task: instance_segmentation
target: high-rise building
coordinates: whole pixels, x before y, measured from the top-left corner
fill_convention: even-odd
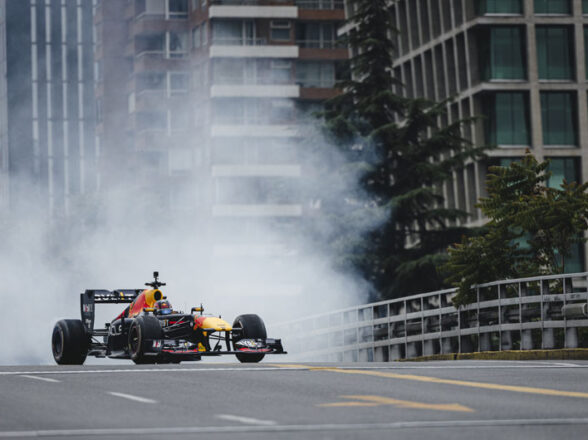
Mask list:
[[[80,0],[24,0],[20,1],[2,0],[0,4],[0,63],[2,75],[0,81],[0,209],[16,206],[20,199],[26,198],[45,209],[50,218],[67,217],[82,195],[95,189],[95,164],[96,156],[94,126],[95,119],[92,22],[93,2]]]
[[[423,97],[437,101],[453,97],[445,123],[476,115],[482,117],[479,122],[466,129],[465,135],[479,145],[492,144],[499,147],[489,152],[490,162],[504,164],[524,155],[527,148],[539,159],[550,158],[552,175],[548,185],[558,186],[564,178],[569,182],[588,178],[588,56],[588,0],[398,0],[393,7],[399,31],[397,41],[398,49],[395,74],[405,85],[396,92],[411,97]],[[488,163],[471,163],[443,189],[448,207],[458,207],[472,213],[471,224],[483,221],[475,203],[485,190],[485,179]],[[578,247],[566,265],[566,272],[583,271],[585,266],[584,249]]]
[[[201,233],[211,235],[212,277],[241,288],[246,280],[236,279],[227,280],[222,268],[229,264],[242,267],[241,272],[250,285],[255,277],[255,258],[288,258],[296,253],[276,237],[290,236],[305,216],[305,205],[297,189],[304,175],[299,153],[303,145],[300,127],[305,124],[302,116],[317,103],[336,94],[334,87],[339,71],[339,63],[348,58],[348,50],[337,43],[337,29],[345,18],[343,0],[100,0],[96,12],[98,133],[102,164],[121,173],[120,163],[133,162],[149,182],[157,176],[157,190],[171,211],[194,212],[193,218],[207,218],[208,228]],[[283,284],[281,289],[295,291],[300,282]],[[275,286],[264,285],[260,290],[272,290]],[[101,175],[109,171],[100,166]]]

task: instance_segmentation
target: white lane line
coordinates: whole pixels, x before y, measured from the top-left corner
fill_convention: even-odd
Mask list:
[[[300,368],[265,367],[237,368],[154,368],[132,369],[94,369],[88,370],[84,369],[78,370],[58,370],[60,369],[41,371],[0,371],[0,376],[22,375],[33,374],[49,374],[53,375],[64,374],[93,374],[130,373],[134,374],[141,373],[166,372],[207,372],[230,371],[285,371],[292,370],[298,371],[302,369]]]
[[[62,381],[60,381],[52,378],[48,378],[37,376],[24,374],[19,376],[23,377],[36,380],[54,383],[58,383]]]
[[[578,364],[566,363],[555,363],[551,365],[554,365],[562,367],[579,367],[579,365]]]
[[[152,404],[157,403],[157,401],[152,399],[142,397],[129,394],[122,393],[116,392],[107,392],[107,394],[109,394],[113,396],[119,397],[138,402],[143,403],[147,403]]]
[[[227,414],[220,414],[216,416],[217,418],[230,421],[234,421],[242,423],[251,425],[266,426],[272,426],[278,424],[274,421],[268,420],[264,420]]]
[[[270,432],[274,433],[287,432],[343,431],[364,431],[402,429],[441,428],[453,429],[467,427],[501,427],[510,426],[514,427],[525,426],[561,426],[588,425],[588,418],[556,418],[552,419],[506,419],[420,421],[377,423],[337,424],[302,424],[298,425],[246,426],[239,425],[231,426],[200,426],[178,427],[107,428],[99,429],[66,429],[27,431],[0,431],[0,438],[82,437],[87,436],[125,436],[161,435],[170,436],[174,434],[238,433],[257,433]]]
[[[331,368],[361,370],[414,370],[441,369],[446,370],[479,369],[552,369],[573,368],[588,369],[588,364],[565,364],[561,363],[551,364],[522,364],[508,365],[491,364],[475,365],[432,365],[428,366],[422,365],[417,366],[399,365],[363,366],[339,366],[338,364],[326,365],[317,365],[309,366],[306,364],[300,367],[281,367],[225,368],[160,368],[138,369],[112,369],[70,370],[14,371],[0,371],[0,376],[25,375],[35,375],[39,374],[48,375],[71,374],[106,374],[127,373],[134,374],[160,372],[208,372],[231,371],[252,371],[256,372],[273,371],[300,371],[324,368],[327,369]]]

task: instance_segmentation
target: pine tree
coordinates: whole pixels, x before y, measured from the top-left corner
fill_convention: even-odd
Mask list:
[[[559,273],[565,271],[565,258],[569,257],[574,244],[585,241],[584,232],[588,227],[588,183],[581,184],[564,182],[560,188],[550,188],[546,184],[550,176],[548,171],[549,161],[538,162],[528,151],[522,161],[511,163],[509,167],[491,166],[487,178],[488,196],[480,199],[478,206],[489,220],[484,229],[484,233],[475,237],[464,237],[460,243],[449,248],[450,259],[444,269],[450,274],[447,280],[458,287],[458,294],[454,301],[457,306],[475,301],[475,295],[471,289],[473,285],[496,280]]]
[[[350,78],[340,83],[342,94],[327,102],[323,115],[330,138],[338,146],[348,160],[349,168],[360,175],[362,191],[349,197],[355,200],[354,211],[361,205],[363,214],[382,218],[380,224],[365,236],[353,236],[352,230],[338,237],[339,250],[349,256],[346,260],[372,282],[381,297],[390,298],[443,287],[443,278],[437,268],[446,258],[445,249],[467,231],[463,227],[449,226],[457,220],[466,218],[468,214],[460,210],[443,208],[444,200],[438,189],[443,183],[452,179],[452,173],[462,169],[467,159],[478,159],[483,149],[474,147],[460,135],[462,126],[472,120],[463,120],[441,127],[439,122],[446,114],[447,102],[435,103],[422,99],[403,98],[394,92],[399,83],[393,76],[395,29],[389,0],[359,0],[352,3],[353,16],[348,21],[351,28],[346,41],[354,53],[349,64]]]

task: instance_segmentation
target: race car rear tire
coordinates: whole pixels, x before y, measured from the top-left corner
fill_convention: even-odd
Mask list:
[[[130,326],[128,335],[129,337],[128,348],[131,359],[136,364],[148,364],[155,363],[159,360],[158,356],[146,355],[147,344],[154,339],[162,339],[163,335],[162,329],[158,319],[153,316],[141,316],[132,321]]]
[[[265,339],[267,335],[266,329],[263,321],[257,314],[244,314],[246,315],[241,315],[236,318],[233,323],[233,328],[241,328],[242,330],[233,333],[233,342],[234,350],[237,350],[235,343],[242,339]],[[240,353],[235,355],[241,363],[255,363],[259,362],[264,358],[265,354],[261,353]]]
[[[69,319],[59,321],[55,324],[52,335],[52,350],[55,361],[60,365],[82,365],[86,359],[89,347],[89,339],[86,333],[85,328],[81,320]]]

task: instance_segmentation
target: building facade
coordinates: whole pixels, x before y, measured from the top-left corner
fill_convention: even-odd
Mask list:
[[[210,237],[213,285],[238,290],[261,279],[259,259],[270,259],[278,273],[296,253],[283,239],[294,234],[305,215],[306,207],[298,189],[305,173],[300,160],[300,149],[304,148],[303,115],[315,104],[334,95],[339,63],[348,58],[348,51],[337,44],[337,29],[345,18],[343,0],[100,0],[96,12],[98,133],[102,163],[100,174],[105,177],[111,164],[133,161],[140,175],[158,176],[158,190],[170,211],[185,213],[187,218],[204,220],[203,236]],[[296,293],[300,283],[283,279],[281,290]],[[227,266],[242,268],[233,280],[225,279]],[[264,283],[255,289],[260,295],[276,288]]]
[[[84,194],[96,188],[95,171],[96,151],[94,139],[95,112],[94,95],[92,1],[72,0],[29,0],[17,1],[3,0],[0,4],[0,66],[3,74],[0,83],[0,207],[15,207],[19,202],[32,203],[42,208],[50,218],[60,218],[69,216]]]
[[[437,101],[454,98],[448,106],[448,122],[473,116],[483,116],[478,122],[466,128],[465,135],[478,145],[497,145],[496,149],[489,151],[490,163],[505,164],[523,156],[527,148],[540,160],[548,157],[551,161],[550,169],[553,174],[548,184],[558,187],[564,178],[568,181],[584,181],[588,176],[588,72],[587,68],[588,32],[588,1],[576,0],[398,0],[394,7],[398,30],[397,46],[398,50],[395,73],[404,85],[397,92],[409,97],[423,97]],[[470,224],[480,224],[483,220],[480,211],[474,206],[480,196],[485,195],[485,179],[488,163],[471,163],[444,188],[447,206],[460,208],[472,213]],[[566,264],[566,272],[585,271],[585,249],[578,247]]]

